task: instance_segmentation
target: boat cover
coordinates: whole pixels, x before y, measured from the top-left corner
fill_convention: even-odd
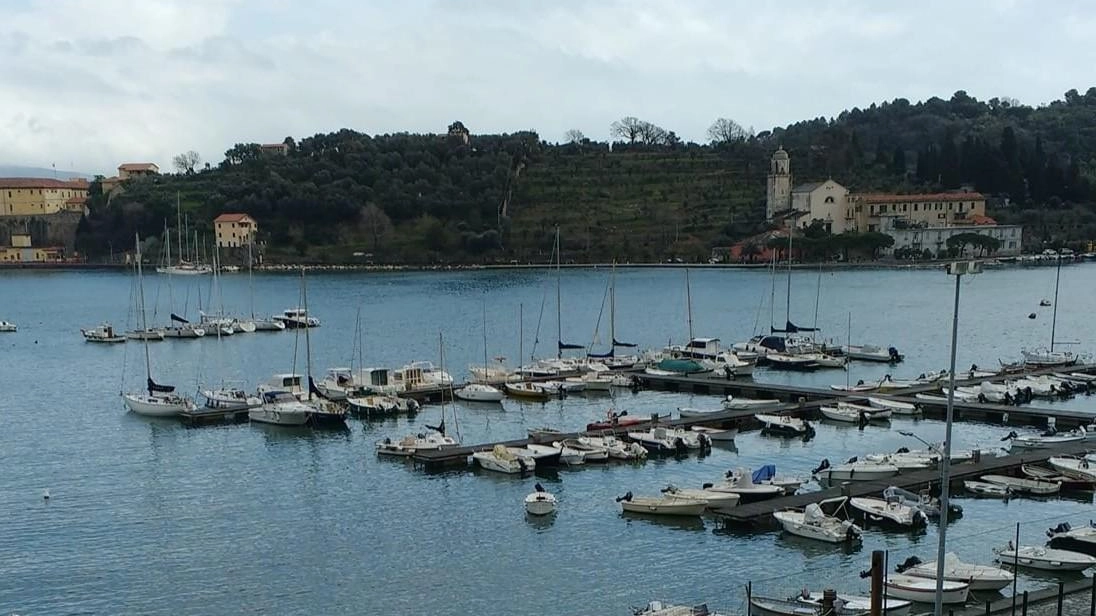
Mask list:
[[[804,521],[808,524],[819,524],[827,517],[821,508],[817,503],[811,503],[804,509]]]
[[[166,385],[162,385],[155,383],[150,376],[147,380],[147,387],[150,394],[158,392],[161,393],[169,393],[174,392],[175,388],[174,386]]]
[[[683,373],[698,372],[703,372],[704,368],[698,363],[694,361],[685,359],[664,359],[658,363],[657,368],[666,371]]]
[[[170,317],[171,321],[178,322],[184,324],[189,324],[189,321],[186,319],[171,312]]]
[[[771,333],[786,333],[809,332],[819,331],[819,328],[809,328],[796,326],[789,320],[787,320],[784,329],[778,329],[774,327],[771,327]]]
[[[760,483],[764,481],[771,480],[776,474],[776,466],[771,464],[767,465],[764,465],[753,472],[752,477],[753,484]]]

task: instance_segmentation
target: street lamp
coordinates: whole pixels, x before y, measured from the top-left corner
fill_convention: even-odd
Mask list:
[[[940,522],[938,550],[936,566],[936,579],[934,616],[943,616],[943,601],[944,563],[946,551],[946,535],[949,513],[950,459],[952,446],[952,431],[954,403],[957,337],[960,285],[962,276],[980,273],[981,267],[977,261],[950,263],[947,268],[947,274],[955,277],[955,286],[950,358],[949,385],[946,410],[946,429],[941,473]]]

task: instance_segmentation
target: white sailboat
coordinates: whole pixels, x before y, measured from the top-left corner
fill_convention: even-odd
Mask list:
[[[253,235],[248,241],[248,276],[249,292],[250,314],[250,322],[254,327],[254,331],[276,332],[286,330],[286,325],[284,322],[270,318],[260,318],[256,316],[254,304],[253,265],[254,260],[253,253]]]
[[[621,342],[616,339],[615,320],[615,275],[616,263],[614,259],[610,275],[609,290],[610,346],[608,352],[601,354],[594,354],[587,351],[587,358],[602,362],[609,368],[618,370],[633,368],[639,361],[639,357],[635,355],[616,355],[616,348],[636,349],[637,345],[633,343]],[[598,335],[595,328],[595,340]],[[607,390],[608,386],[603,389]]]
[[[194,402],[188,398],[174,393],[174,386],[156,384],[151,377],[151,361],[147,338],[143,339],[146,370],[146,378],[147,392],[137,393],[126,393],[122,395],[124,403],[131,412],[149,417],[172,417],[184,412],[196,410]],[[139,236],[136,236],[136,253],[139,311],[140,324],[143,329],[148,330],[144,299],[143,276]]]
[[[169,294],[170,318],[171,324],[161,330],[165,338],[180,339],[195,339],[203,337],[207,331],[202,327],[192,324],[184,317],[175,314],[174,287],[172,277],[177,268],[171,265],[171,237],[165,221],[164,242],[166,250],[165,261],[165,267],[157,270],[167,275],[167,279]]]
[[[345,406],[320,396],[313,379],[311,371],[312,366],[311,359],[310,328],[304,328],[306,363],[306,371],[308,382],[307,395],[302,401],[310,408],[309,415],[309,424],[316,428],[332,428],[341,429],[346,427],[347,410]],[[306,311],[308,306],[307,284],[304,267],[301,271],[301,292],[302,302]]]
[[[501,402],[504,396],[500,390],[486,383],[470,383],[454,391],[454,396],[459,399],[467,401],[478,402]],[[486,302],[483,306],[482,323],[484,360],[483,369],[485,375],[488,371],[488,356],[487,341],[486,318]]]
[[[177,191],[176,198],[178,247],[180,251],[180,258],[178,262],[173,262],[169,257],[163,266],[156,268],[158,273],[189,276],[208,274],[212,272],[211,266],[201,264],[198,256],[197,245],[195,246],[194,261],[188,260],[185,251],[190,247],[183,242],[184,233],[188,234],[188,231],[184,232],[184,227],[181,215],[180,196]]]

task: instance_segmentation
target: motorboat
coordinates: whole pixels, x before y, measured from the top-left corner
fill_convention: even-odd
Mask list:
[[[829,388],[835,391],[840,391],[858,393],[872,392],[879,389],[879,382],[866,382],[862,379],[853,384],[831,384]]]
[[[863,408],[855,405],[843,404],[836,406],[822,405],[819,409],[822,415],[826,418],[835,421],[850,423],[865,423],[875,419],[885,419],[890,417],[891,413],[890,409],[879,409],[869,408],[870,412],[866,412]]]
[[[1074,529],[1069,523],[1060,523],[1056,527],[1048,529],[1047,534],[1049,539],[1048,544],[1050,548],[1061,549],[1096,556],[1096,528],[1090,520],[1089,525]]]
[[[1027,477],[1060,484],[1061,490],[1066,491],[1070,490],[1089,491],[1093,490],[1095,484],[1091,481],[1085,480],[1065,476],[1056,470],[1033,464],[1025,464],[1021,466],[1021,472]]]
[[[820,612],[820,608],[801,603],[793,599],[782,599],[770,598],[751,594],[749,598],[749,613],[756,616],[817,616]]]
[[[1089,461],[1086,457],[1058,456],[1054,456],[1047,460],[1048,464],[1053,468],[1066,476],[1090,482],[1096,483],[1096,467],[1091,467]]]
[[[798,354],[795,356],[812,362],[816,367],[823,368],[845,368],[847,364],[848,358],[844,356],[834,355],[818,352],[814,353],[806,353]]]
[[[757,361],[756,354],[752,357],[746,354],[741,355],[733,352],[723,352],[716,355],[714,359],[715,365],[715,372],[728,377],[739,377],[752,375]]]
[[[1054,447],[1070,443],[1077,443],[1085,441],[1096,435],[1096,433],[1090,433],[1085,427],[1079,427],[1065,432],[1058,432],[1052,428],[1038,434],[1030,434],[1018,435],[1014,430],[1001,439],[1005,441],[1010,441],[1011,448],[1024,449],[1041,449]]]
[[[883,348],[875,345],[866,344],[868,345],[847,345],[842,347],[844,355],[853,360],[868,361],[886,363],[897,363],[902,361],[905,357],[894,347]]]
[[[260,394],[266,391],[284,391],[292,394],[300,399],[306,398],[308,393],[302,386],[302,375],[290,373],[273,374],[268,381],[258,386],[258,390]]]
[[[532,428],[527,430],[527,434],[531,441],[538,443],[550,443],[560,440],[565,433],[558,429],[546,427]]]
[[[260,393],[261,404],[257,407],[251,408],[248,412],[248,417],[252,422],[288,426],[304,426],[308,421],[311,408],[300,401],[292,392],[268,389]]]
[[[962,562],[956,554],[948,552],[944,558],[944,566],[943,579],[949,582],[965,582],[969,584],[972,591],[997,591],[1013,583],[1014,577],[1013,573],[997,567]],[[896,567],[897,572],[907,575],[933,580],[937,580],[937,561],[923,562],[916,557],[911,557]]]
[[[131,340],[150,341],[160,341],[164,340],[164,332],[157,328],[146,328],[142,329],[132,330],[126,332],[126,337]]]
[[[16,324],[5,320],[0,320],[0,333],[12,333],[17,331],[17,327]]]
[[[773,516],[782,526],[785,532],[802,537],[830,543],[855,543],[861,539],[861,530],[858,526],[847,520],[843,520],[825,514],[818,503],[810,503],[803,510],[791,509],[774,512]]]
[[[974,480],[963,480],[963,486],[966,491],[978,496],[994,498],[1008,498],[1011,494],[1010,490],[1007,486],[999,484]]]
[[[1049,571],[1082,571],[1091,567],[1096,563],[1096,557],[1090,555],[1072,551],[1038,546],[1020,546],[1016,548],[1010,541],[1006,548],[995,548],[996,559],[1001,565]]]
[[[725,509],[734,507],[740,502],[741,498],[739,494],[731,492],[720,492],[701,489],[679,488],[673,485],[669,485],[661,490],[662,493],[682,498],[705,501],[710,508],[715,509]]]
[[[567,383],[581,385],[580,391],[609,392],[612,385],[612,377],[604,372],[599,371],[597,372],[589,372],[577,377],[568,377],[563,380]]]
[[[429,361],[416,361],[392,371],[393,383],[397,388],[406,391],[452,387],[454,381],[452,376]]]
[[[437,429],[431,429],[427,432],[406,436],[396,441],[386,438],[376,444],[376,451],[379,456],[408,457],[422,451],[433,451],[456,447],[460,445],[458,441],[444,433],[444,421]]]
[[[842,616],[849,615],[862,615],[869,612],[871,607],[871,596],[865,596],[847,595],[839,592],[836,599],[841,603],[837,613]],[[889,597],[885,597],[883,607],[884,616],[908,616],[912,605],[910,601]],[[812,606],[818,609],[822,607],[822,594],[805,590],[795,597],[796,601]]]
[[[690,606],[669,604],[658,601],[650,601],[645,607],[633,609],[633,616],[728,616],[723,614],[713,611],[705,604]]]
[[[919,603],[934,604],[936,595],[937,580],[901,574],[889,574],[884,581],[888,596]],[[943,580],[942,585],[942,604],[961,604],[967,601],[972,586],[966,582]]]
[[[803,436],[813,434],[814,429],[806,420],[788,415],[759,414],[754,415],[755,419],[763,424],[762,431],[780,435],[791,436]]]
[[[883,491],[884,500],[895,501],[923,512],[930,519],[936,519],[940,517],[941,511],[941,503],[939,499],[931,495],[928,490],[923,490],[918,493],[914,493],[895,486],[890,486]],[[962,515],[963,511],[962,507],[954,503],[949,503],[949,515],[954,516]]]
[[[812,473],[818,480],[831,485],[843,481],[869,481],[893,477],[899,473],[899,468],[891,464],[880,462],[862,461],[854,458],[848,462],[835,466],[831,466],[828,459],[824,459]]]
[[[750,503],[777,497],[785,494],[785,487],[769,483],[754,483],[753,474],[749,469],[737,469],[727,473],[723,481],[716,483],[706,483],[701,487],[705,491],[733,493],[739,495],[742,503]]]
[[[635,386],[635,377],[630,374],[613,374],[610,378],[611,387],[620,388],[631,388]]]
[[[1012,494],[1043,495],[1049,495],[1059,493],[1062,487],[1060,483],[1038,479],[1024,478],[1000,475],[991,475],[981,475],[980,480],[984,482],[992,483],[1004,486],[1008,488]]]
[[[504,390],[506,394],[512,397],[533,401],[545,402],[551,399],[552,395],[530,382],[506,382],[504,385]]]
[[[580,380],[576,381],[562,380],[532,381],[532,386],[542,391],[552,397],[563,397],[569,394],[579,393],[585,390],[585,383]]]
[[[201,391],[202,396],[205,400],[204,404],[206,408],[218,410],[247,410],[262,405],[262,399],[243,390],[234,388],[220,388]]]
[[[672,495],[666,495],[659,497],[636,497],[630,492],[616,499],[621,505],[623,511],[628,512],[655,515],[682,516],[701,516],[708,506],[707,500],[701,500],[677,497]]]
[[[785,403],[774,399],[753,399],[736,397],[729,395],[721,402],[724,410],[752,410],[773,409],[779,407]]]
[[[934,468],[938,463],[941,458],[940,456],[918,452],[897,452],[899,453],[877,454],[867,454],[862,457],[862,461],[871,463],[889,465],[896,467],[902,472]]]
[[[1054,351],[1044,348],[1039,348],[1031,350],[1025,349],[1021,351],[1022,361],[1026,366],[1041,367],[1071,366],[1079,360],[1072,352]]]
[[[307,310],[303,308],[294,308],[285,310],[281,315],[276,315],[272,316],[272,320],[277,321],[284,324],[285,328],[292,329],[300,328],[317,327],[321,324],[319,319],[309,315]]]
[[[868,397],[867,399],[870,406],[879,409],[890,409],[894,415],[915,415],[920,413],[920,409],[916,405],[909,403],[885,398],[873,397]]]
[[[557,500],[555,496],[547,492],[539,482],[534,485],[535,490],[524,498],[524,504],[526,512],[531,515],[538,516],[550,515],[556,511],[557,504]]]
[[[736,439],[738,432],[737,428],[723,429],[709,427],[697,425],[692,425],[689,430],[707,436],[713,442],[732,442]]]
[[[619,460],[629,461],[643,459],[647,457],[647,450],[641,445],[637,443],[623,441],[614,436],[588,436],[579,438],[582,441],[597,446],[605,448],[608,453],[609,458]]]
[[[882,421],[889,420],[894,412],[890,409],[881,409],[873,407],[869,405],[864,405],[841,401],[837,405],[840,409],[851,410],[862,414],[870,421]]]
[[[652,453],[684,453],[690,450],[702,449],[707,437],[691,431],[657,426],[645,431],[636,431],[627,433],[628,438],[641,445]]]
[[[592,439],[588,437],[568,438],[562,441],[562,446],[582,452],[585,460],[589,462],[603,462],[609,460],[609,448],[599,443],[600,439]]]
[[[350,393],[362,386],[358,377],[351,368],[341,367],[327,369],[327,374],[316,383],[317,388],[323,396],[331,400],[341,401],[346,400]]]
[[[751,472],[750,478],[752,483],[758,485],[772,485],[780,488],[788,495],[794,494],[802,484],[808,482],[809,478],[782,475],[777,473],[776,466],[772,464],[766,464]],[[731,477],[737,473],[743,472],[740,469],[728,471],[727,477]]]
[[[287,328],[285,322],[277,320],[273,318],[265,319],[258,319],[254,318],[249,321],[255,326],[255,331],[261,331],[270,332],[283,331]]]
[[[863,516],[866,522],[873,522],[903,528],[913,528],[923,526],[927,523],[927,515],[919,509],[906,504],[901,500],[896,498],[882,499],[870,497],[854,497],[849,499],[849,505]]]
[[[561,442],[553,442],[551,446],[557,453],[559,457],[559,463],[568,466],[575,466],[584,465],[586,461],[586,456],[584,451],[572,448],[565,445]],[[530,444],[530,449],[533,447]],[[542,444],[540,447],[544,447]]]
[[[500,356],[494,358],[494,363],[487,365],[470,365],[468,369],[472,377],[471,382],[497,386],[509,382],[520,380],[520,376],[515,372],[505,365],[506,358]]]
[[[772,369],[795,370],[804,371],[817,369],[818,365],[812,358],[804,355],[797,355],[788,353],[770,352],[765,357],[768,364]]]
[[[682,419],[693,418],[701,418],[716,415],[721,415],[726,411],[723,409],[703,409],[688,407],[679,407],[678,410],[679,415]]]
[[[721,346],[719,338],[697,337],[692,339],[684,345],[672,345],[667,347],[662,351],[673,358],[680,358],[712,360],[725,351]]]
[[[368,394],[352,393],[347,396],[346,401],[350,413],[357,416],[386,415],[400,413],[414,413],[419,410],[420,404],[412,398],[404,398],[391,394]]]
[[[530,452],[530,456],[535,460],[538,467],[553,467],[558,466],[562,463],[569,465],[582,464],[584,461],[580,453],[577,457],[577,462],[573,457],[569,457],[565,463],[563,460],[563,450],[554,446],[534,443],[529,443],[524,448]]]
[[[477,451],[472,454],[473,462],[486,470],[507,474],[522,474],[534,471],[536,466],[535,458],[524,449],[511,448],[501,445],[495,445],[492,449],[484,451]]]
[[[628,415],[628,411],[616,411],[610,408],[606,413],[606,419],[601,421],[591,422],[586,425],[586,431],[592,431],[634,426],[647,423],[655,423],[670,418],[669,413],[661,414],[656,413],[642,416],[636,416]]]
[[[86,329],[81,329],[81,333],[87,342],[100,343],[124,343],[127,338],[123,335],[118,334],[109,323],[104,323],[94,328]]]
[[[503,398],[503,392],[491,385],[475,383],[471,383],[454,391],[454,396],[459,399],[467,401],[480,402],[500,402]]]

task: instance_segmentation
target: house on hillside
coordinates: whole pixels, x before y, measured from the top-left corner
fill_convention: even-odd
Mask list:
[[[257,222],[251,217],[244,213],[223,213],[214,220],[216,246],[220,248],[234,248],[245,247],[253,242],[258,232]]]
[[[124,163],[118,166],[118,179],[125,180],[140,177],[159,174],[159,167],[154,163]]]
[[[260,153],[265,156],[287,156],[289,151],[289,146],[285,143],[273,143],[269,144],[260,144]]]

